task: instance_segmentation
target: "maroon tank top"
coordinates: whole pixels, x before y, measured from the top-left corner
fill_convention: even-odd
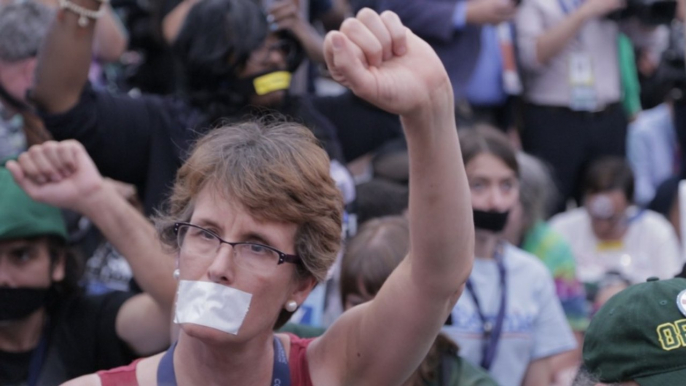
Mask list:
[[[290,345],[289,365],[292,386],[313,386],[310,377],[309,368],[306,355],[307,348],[314,338],[302,339],[292,334],[288,333],[290,340]],[[139,386],[136,376],[136,368],[138,364],[142,359],[138,359],[129,365],[109,370],[97,372],[103,386]]]

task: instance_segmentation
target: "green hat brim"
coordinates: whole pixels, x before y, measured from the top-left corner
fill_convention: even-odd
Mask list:
[[[683,385],[686,381],[686,368],[682,368],[674,371],[661,373],[634,379],[640,386],[655,386],[678,385]]]

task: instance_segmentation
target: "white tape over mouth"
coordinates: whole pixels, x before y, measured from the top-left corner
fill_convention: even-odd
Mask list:
[[[179,324],[189,323],[213,328],[236,336],[249,310],[252,295],[234,288],[223,285],[205,281],[191,281],[183,280],[179,282],[174,323]]]

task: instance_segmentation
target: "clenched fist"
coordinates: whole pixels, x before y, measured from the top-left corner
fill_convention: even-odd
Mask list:
[[[96,167],[84,148],[79,142],[72,140],[68,140],[60,142],[49,141],[42,144],[33,146],[26,152],[20,155],[17,161],[9,161],[6,166],[13,176],[18,185],[34,200],[46,203],[54,206],[73,210],[82,213],[86,211],[88,203],[92,201],[95,196],[103,190],[104,182]]]
[[[389,112],[403,116],[412,115],[422,109],[437,103],[452,105],[453,95],[449,79],[442,63],[432,48],[403,25],[396,14],[388,11],[380,15],[369,9],[362,9],[355,18],[346,19],[339,31],[332,31],[326,36],[324,49],[328,67],[334,79],[350,89],[361,98]]]

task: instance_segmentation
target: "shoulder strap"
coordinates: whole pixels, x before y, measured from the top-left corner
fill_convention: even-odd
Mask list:
[[[139,359],[127,366],[121,367],[107,371],[101,371],[97,373],[101,381],[101,386],[139,386],[136,376],[136,372],[137,366],[141,359]]]

